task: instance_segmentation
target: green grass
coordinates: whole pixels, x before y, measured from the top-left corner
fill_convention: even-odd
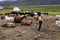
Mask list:
[[[60,12],[48,12],[49,14],[56,15],[60,15]]]
[[[60,7],[21,7],[21,10],[24,11],[29,10],[33,12],[35,11],[38,12],[60,12]]]
[[[47,13],[54,15],[58,15],[56,14],[60,15],[60,7],[20,7],[22,13],[23,12],[27,10],[31,11],[32,12],[49,12]],[[6,12],[11,12],[13,8],[5,8],[4,10],[0,10],[0,14],[4,14]]]

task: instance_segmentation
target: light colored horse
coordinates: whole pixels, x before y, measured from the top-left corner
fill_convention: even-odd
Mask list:
[[[56,21],[56,24],[59,28],[60,26],[60,21]]]
[[[11,17],[7,16],[5,16],[5,21],[8,22],[14,22],[14,17],[9,16]]]

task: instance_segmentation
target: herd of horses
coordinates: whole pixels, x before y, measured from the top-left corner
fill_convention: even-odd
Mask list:
[[[39,20],[39,16],[40,18],[42,13],[40,12],[32,13],[34,12],[22,12],[24,13],[20,12],[16,12],[14,11],[10,13],[6,13],[3,15],[5,15],[5,16],[3,16],[1,16],[1,20],[5,19],[5,17],[6,16],[10,16],[8,17],[13,17],[14,19],[15,20],[11,22],[3,25],[1,26],[5,27],[3,26],[7,27],[5,26],[10,27],[11,27],[15,26],[15,23],[21,23],[23,25],[31,25],[32,24],[32,20],[29,20],[25,21],[27,20],[24,21],[25,18],[26,20],[28,16],[33,17],[34,17],[34,18],[37,22]],[[48,15],[48,13],[43,13],[44,15]],[[11,24],[11,25],[10,26],[10,24]],[[12,25],[13,25],[14,26],[12,26]]]

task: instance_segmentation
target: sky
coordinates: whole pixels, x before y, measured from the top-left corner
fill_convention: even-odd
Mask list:
[[[1,1],[17,1],[15,0],[0,0]]]

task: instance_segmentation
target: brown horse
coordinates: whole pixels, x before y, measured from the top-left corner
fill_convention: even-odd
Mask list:
[[[32,23],[32,21],[30,20],[26,21],[28,20],[24,20],[20,23],[23,25],[31,25]]]
[[[39,16],[34,16],[34,19],[37,21],[39,18]]]
[[[1,20],[3,20],[5,17],[6,16],[1,16]]]
[[[14,17],[14,23],[19,23],[25,18],[27,17],[23,15],[19,16],[17,15],[15,16]]]
[[[48,13],[43,13],[43,14],[48,16]]]
[[[8,22],[10,23],[3,24],[2,27],[6,27],[11,28],[16,27],[15,23],[14,23]]]

